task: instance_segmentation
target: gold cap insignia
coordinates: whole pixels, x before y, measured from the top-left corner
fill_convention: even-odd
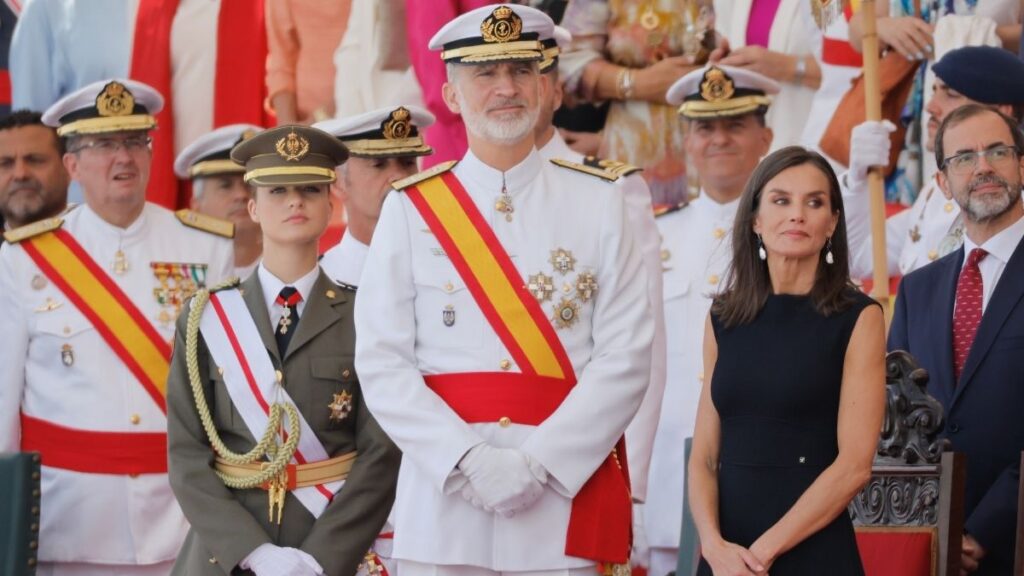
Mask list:
[[[507,6],[499,6],[485,19],[481,25],[481,34],[485,42],[492,43],[501,43],[519,40],[522,30],[522,20],[512,9]]]
[[[275,146],[277,153],[288,162],[298,162],[309,152],[310,144],[308,140],[292,131],[286,136],[278,140]]]
[[[131,92],[121,83],[115,81],[107,84],[97,97],[96,102],[96,107],[100,116],[105,117],[113,117],[131,115],[133,111],[135,101]]]
[[[734,83],[722,70],[716,67],[712,67],[707,72],[701,85],[701,95],[704,100],[711,102],[717,102],[731,98],[735,92]]]
[[[406,138],[410,135],[412,128],[410,121],[411,115],[409,111],[403,107],[399,107],[391,113],[391,118],[383,123],[382,131],[385,139],[393,140]]]

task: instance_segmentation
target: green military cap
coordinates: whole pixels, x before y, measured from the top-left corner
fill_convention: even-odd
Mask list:
[[[244,181],[259,186],[273,186],[332,183],[335,179],[335,168],[346,161],[349,154],[347,149],[337,138],[319,129],[298,125],[286,125],[262,132],[238,144],[231,150],[231,160],[245,167]]]

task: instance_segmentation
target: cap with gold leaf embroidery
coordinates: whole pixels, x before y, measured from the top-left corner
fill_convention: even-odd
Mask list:
[[[675,82],[667,91],[666,100],[670,105],[680,105],[679,114],[688,118],[710,118],[736,116],[751,113],[767,107],[772,103],[769,95],[779,93],[779,84],[767,77],[758,73],[734,67],[717,65],[710,65],[690,72]]]
[[[43,124],[56,128],[59,136],[83,135],[127,131],[148,131],[157,126],[155,115],[162,110],[164,102],[159,92],[144,83],[125,79],[110,79],[92,83],[66,96],[47,109],[42,117]]]
[[[543,59],[541,38],[552,36],[554,23],[548,15],[539,10],[525,6],[492,4],[475,9],[460,15],[443,26],[431,39],[427,47],[432,50],[440,50],[442,60],[452,63],[475,64],[516,61],[539,61]]]
[[[184,179],[203,177],[225,174],[240,174],[246,170],[243,166],[231,160],[230,153],[233,147],[261,132],[263,128],[250,124],[234,124],[218,128],[198,138],[179,153],[174,164],[174,171],[179,178]]]
[[[248,183],[259,186],[273,186],[332,183],[335,179],[335,168],[347,160],[349,151],[337,138],[317,128],[298,125],[285,125],[264,131],[237,145],[231,150],[230,159],[245,166],[244,180]]]
[[[353,157],[391,157],[424,156],[432,154],[434,150],[423,141],[422,131],[436,121],[434,115],[422,108],[412,105],[382,108],[351,117],[326,120],[313,125],[318,128],[333,135],[342,141]]]

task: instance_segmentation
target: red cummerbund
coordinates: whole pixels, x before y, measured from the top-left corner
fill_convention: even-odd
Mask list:
[[[837,66],[856,67],[862,67],[862,55],[854,50],[847,40],[823,37],[822,59],[825,63]]]
[[[130,433],[92,431],[69,428],[29,416],[21,413],[21,451],[39,452],[45,466],[87,473],[129,475],[167,473],[167,437],[165,433],[152,432]]]

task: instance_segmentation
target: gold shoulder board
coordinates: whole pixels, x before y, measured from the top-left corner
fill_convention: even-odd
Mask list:
[[[393,182],[392,186],[395,191],[400,191],[408,187],[419,183],[448,171],[452,169],[458,162],[456,159],[438,164],[426,170],[400,180]]]
[[[609,182],[615,182],[620,176],[603,169],[561,159],[550,159],[552,163],[558,166],[587,174],[597,177]]]
[[[690,204],[686,202],[681,202],[676,204],[665,204],[655,205],[653,208],[654,216],[657,218],[681,210]]]
[[[236,276],[231,276],[219,284],[210,289],[211,293],[219,292],[225,290],[237,289],[241,283],[241,279]]]
[[[5,232],[3,236],[6,241],[13,244],[39,235],[59,229],[62,225],[64,221],[62,217],[52,217],[25,225]]]
[[[615,160],[607,159],[602,159],[595,156],[585,156],[583,164],[592,167],[602,169],[613,174],[623,177],[642,171],[642,168],[629,164]]]
[[[234,238],[234,224],[224,220],[195,212],[187,209],[184,209],[174,212],[178,219],[186,226],[227,238]]]

